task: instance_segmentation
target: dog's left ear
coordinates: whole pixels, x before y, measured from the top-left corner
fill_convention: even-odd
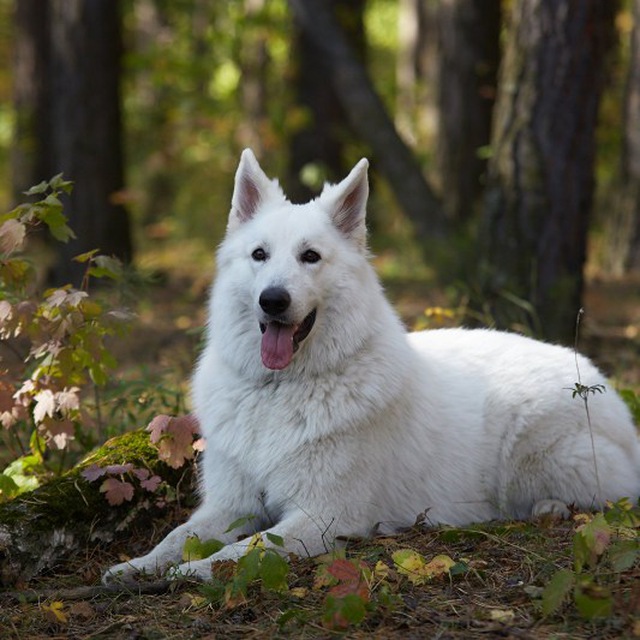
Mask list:
[[[336,185],[326,186],[319,198],[328,209],[334,224],[344,235],[353,240],[363,247],[366,243],[366,228],[365,224],[366,208],[369,191],[367,171],[369,164],[367,159],[363,158],[355,166],[346,178]]]

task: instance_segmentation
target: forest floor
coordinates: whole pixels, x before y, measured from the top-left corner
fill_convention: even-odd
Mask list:
[[[346,557],[363,561],[367,597],[362,621],[341,632],[328,603],[330,586],[320,580],[317,560],[292,559],[286,591],[264,589],[252,582],[243,597],[227,598],[226,604],[213,604],[198,584],[186,581],[159,588],[122,588],[118,593],[97,587],[102,570],[128,554],[136,555],[150,548],[173,523],[165,523],[146,538],[127,541],[126,545],[103,548],[88,545],[82,556],[51,573],[17,586],[17,592],[0,593],[0,638],[23,639],[55,638],[145,640],[200,638],[477,638],[601,638],[640,637],[640,562],[623,571],[613,571],[603,562],[592,570],[594,597],[610,597],[613,609],[611,614],[590,621],[580,616],[570,599],[551,616],[541,612],[541,592],[557,569],[573,568],[575,521],[561,522],[544,519],[534,522],[503,523],[457,529],[415,529],[398,536],[353,543]],[[186,279],[151,287],[140,307],[138,328],[117,347],[126,377],[144,364],[147,379],[167,375],[174,381],[189,374],[200,337],[197,329],[204,319],[205,282]],[[591,280],[585,299],[586,314],[579,347],[597,361],[619,386],[640,390],[640,280]],[[410,549],[429,559],[444,553],[463,569],[416,584],[397,572],[392,556],[396,551]],[[390,296],[410,327],[423,315],[424,308],[446,305],[444,296],[425,292],[424,282],[391,281],[386,284]]]

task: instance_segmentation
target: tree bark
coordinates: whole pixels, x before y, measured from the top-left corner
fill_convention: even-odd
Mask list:
[[[483,179],[486,170],[487,156],[479,152],[490,143],[492,114],[495,100],[500,53],[501,0],[442,0],[439,5],[438,18],[439,67],[437,161],[443,202],[446,214],[453,220],[462,221],[470,219],[477,210],[478,201],[484,188]]]
[[[178,501],[192,503],[193,464],[174,471],[158,459],[157,450],[150,444],[148,431],[141,430],[113,438],[62,477],[0,505],[0,587],[6,587],[25,582],[42,572],[53,568],[79,554],[86,553],[87,545],[105,544],[126,537],[139,538],[131,532],[158,530],[163,522],[166,526],[172,510],[180,511],[184,505]],[[80,473],[93,464],[103,466],[131,462],[134,467],[147,469],[151,475],[157,474],[175,490],[178,500],[163,506],[154,505],[154,495],[137,487],[132,500],[115,507],[109,505],[100,489],[101,481],[88,483]],[[149,536],[140,534],[139,539],[146,540]]]
[[[608,0],[577,2],[550,0],[518,0],[513,7],[513,23],[510,30],[501,74],[492,141],[493,155],[490,161],[482,249],[484,253],[484,297],[494,320],[500,327],[523,323],[551,339],[570,342],[581,303],[587,232],[593,197],[594,177],[595,130],[606,59],[612,40],[615,3]]]
[[[396,67],[397,96],[395,114],[396,125],[403,138],[413,146],[424,145],[430,148],[436,132],[437,122],[436,90],[438,79],[436,24],[437,0],[399,0],[398,9],[398,49]]]
[[[624,208],[626,217],[628,221],[627,227],[629,231],[628,242],[625,252],[624,269],[629,271],[640,272],[640,0],[633,0],[633,27],[631,35],[631,41],[629,67],[626,85],[623,120],[624,129],[623,134],[622,179],[625,197]]]
[[[21,0],[15,3],[14,23],[16,27],[13,67],[13,99],[16,116],[15,133],[12,144],[11,155],[12,188],[15,202],[23,200],[22,193],[35,184],[51,177],[54,173],[50,161],[50,134],[51,128],[46,105],[50,103],[50,86],[47,66],[49,46],[49,34],[47,26],[49,20],[48,3],[41,0]]]
[[[103,253],[129,261],[132,255],[132,243],[127,212],[117,200],[117,195],[124,185],[119,85],[121,52],[119,3],[113,0],[50,0],[51,48],[50,62],[51,94],[52,164],[56,170],[75,182],[75,189],[65,204],[70,226],[78,237],[62,249],[55,275],[56,282],[79,285],[84,266],[71,261],[74,255],[97,248]]]
[[[370,146],[375,157],[376,166],[389,182],[399,203],[412,223],[418,238],[424,242],[431,239],[442,239],[445,234],[445,223],[440,204],[427,183],[418,164],[411,151],[399,136],[381,100],[344,34],[321,0],[290,0],[290,5],[295,18],[305,31],[308,37],[326,56],[329,72],[327,80],[331,82],[354,130],[364,142]]]

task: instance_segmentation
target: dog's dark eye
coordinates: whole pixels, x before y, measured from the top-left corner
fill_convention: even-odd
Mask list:
[[[263,248],[257,248],[252,252],[251,256],[254,261],[261,262],[266,261],[267,257],[267,255]]]
[[[313,250],[310,249],[305,251],[301,254],[300,259],[303,263],[307,263],[312,264],[319,262],[321,258],[320,254]]]

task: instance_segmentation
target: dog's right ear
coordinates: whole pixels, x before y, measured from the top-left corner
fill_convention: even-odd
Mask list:
[[[235,179],[231,210],[229,216],[227,230],[232,230],[253,218],[259,208],[271,186],[271,181],[262,170],[251,149],[245,149],[242,153],[238,168],[235,175]]]

